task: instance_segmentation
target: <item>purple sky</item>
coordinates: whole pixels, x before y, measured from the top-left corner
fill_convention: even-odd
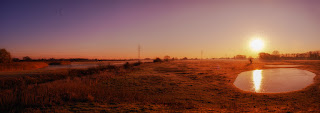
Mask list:
[[[137,46],[140,44],[142,48],[142,57],[147,58],[162,57],[166,55],[177,57],[200,57],[200,51],[204,50],[204,57],[231,57],[237,54],[244,54],[250,56],[256,56],[257,53],[252,51],[249,47],[250,40],[257,36],[265,42],[264,52],[271,52],[278,49],[281,53],[304,52],[316,50],[320,50],[320,2],[315,0],[311,1],[279,1],[275,0],[247,1],[240,2],[230,1],[225,2],[211,1],[148,1],[134,1],[130,0],[126,1],[119,0],[109,1],[91,1],[91,2],[67,0],[55,1],[36,1],[30,2],[8,1],[1,1],[0,6],[0,48],[6,48],[15,57],[29,56],[35,58],[68,58],[73,57],[96,58],[137,58]]]

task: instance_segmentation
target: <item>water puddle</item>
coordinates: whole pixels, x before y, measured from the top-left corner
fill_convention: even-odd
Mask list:
[[[282,68],[287,67],[298,67],[302,65],[263,65],[266,67],[277,67],[281,68],[282,66]]]
[[[316,75],[313,73],[308,71],[295,68],[277,68],[275,69],[270,69],[256,70],[243,72],[239,74],[234,83],[235,86],[243,90],[248,91],[259,93],[276,93],[293,91],[300,90],[313,83],[313,79]]]

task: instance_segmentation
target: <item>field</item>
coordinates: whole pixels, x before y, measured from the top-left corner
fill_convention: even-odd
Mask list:
[[[76,70],[69,70],[66,72],[58,74],[32,75],[25,77],[9,77],[12,84],[19,84],[13,87],[7,84],[8,77],[1,77],[0,110],[7,112],[191,112],[266,112],[319,112],[320,108],[320,61],[253,61],[252,65],[246,60],[182,60],[180,61],[174,61],[158,63],[144,63],[140,65],[120,66],[102,66],[95,68]],[[288,64],[303,65],[299,68],[313,72],[317,75],[314,79],[314,83],[303,90],[285,93],[276,93],[272,94],[254,93],[243,91],[235,87],[233,83],[239,73],[249,70],[271,68],[263,66],[266,64]],[[37,82],[29,82],[33,80]]]
[[[48,63],[42,62],[12,62],[14,63],[4,64],[0,63],[0,72],[8,72],[17,71],[28,70],[32,70],[45,67],[48,66]]]

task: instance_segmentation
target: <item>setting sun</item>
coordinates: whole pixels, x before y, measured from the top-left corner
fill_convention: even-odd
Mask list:
[[[262,40],[258,39],[254,39],[256,40],[252,40],[250,44],[251,49],[255,51],[259,51],[263,48],[264,44]]]

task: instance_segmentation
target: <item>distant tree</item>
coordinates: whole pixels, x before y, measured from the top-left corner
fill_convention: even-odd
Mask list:
[[[56,61],[56,59],[54,58],[49,58],[49,61]]]
[[[273,60],[279,60],[280,58],[280,52],[276,50],[272,52]]]
[[[164,61],[169,61],[170,57],[171,56],[166,55],[165,57],[164,55]]]
[[[11,56],[9,52],[4,49],[0,49],[0,63],[10,63],[11,61]]]
[[[45,61],[47,59],[42,58],[37,60],[41,61]]]
[[[157,58],[152,61],[154,62],[161,62],[163,61],[159,58]]]
[[[24,59],[22,60],[27,61],[31,61],[32,59],[28,56],[26,56],[22,58]]]
[[[182,58],[182,60],[189,60],[187,59],[189,58],[186,57]]]
[[[238,55],[234,56],[234,59],[246,59],[246,56],[244,55]]]
[[[319,52],[317,51],[312,51],[308,52],[308,55],[310,60],[314,60],[319,59]]]
[[[268,60],[272,58],[272,56],[268,53],[261,52],[260,54],[259,52],[259,58],[261,59]]]
[[[12,61],[15,62],[19,62],[21,60],[18,58],[12,58]]]
[[[280,53],[277,51],[273,51],[272,54],[266,53],[261,52],[263,53],[259,53],[259,58],[265,60],[279,60],[280,58]]]
[[[272,52],[272,55],[280,55],[280,52],[276,50]]]

